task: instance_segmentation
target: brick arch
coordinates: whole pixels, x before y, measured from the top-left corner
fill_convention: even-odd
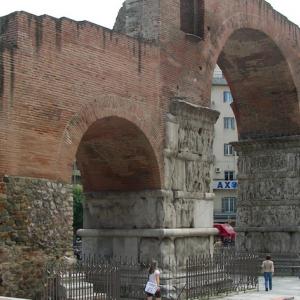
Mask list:
[[[97,143],[101,141],[101,137],[107,140],[107,136],[110,130],[113,138],[131,135],[132,137],[131,142],[134,143],[135,137],[137,141],[132,145],[137,147],[136,160],[139,152],[140,158],[146,160],[145,165],[133,166],[136,172],[141,176],[147,177],[144,182],[139,184],[137,189],[149,189],[160,188],[162,177],[160,167],[162,165],[158,154],[162,139],[157,131],[157,125],[159,113],[146,107],[142,102],[132,101],[128,98],[124,98],[112,95],[107,95],[93,101],[82,107],[82,109],[70,119],[64,131],[58,152],[57,175],[57,179],[65,181],[70,181],[72,172],[72,165],[76,156],[81,160],[80,165],[83,169],[83,173],[88,174],[86,165],[83,159],[85,150],[81,147],[83,143],[93,136],[99,130],[100,134]],[[107,190],[113,186],[97,187],[89,180],[91,173],[86,176],[86,185],[89,190],[93,188],[100,190]],[[123,191],[127,183],[127,188],[129,188],[128,177],[120,175],[120,181],[124,182]],[[121,142],[119,141],[115,143],[115,153],[118,153]],[[104,147],[99,144],[99,149],[108,151],[109,147]],[[131,146],[131,153],[128,149],[127,155],[133,155]],[[111,150],[106,154],[113,154]],[[87,164],[91,166],[91,160]],[[120,169],[121,173],[125,171]],[[111,124],[109,129],[108,123]]]
[[[299,96],[295,80],[297,79],[295,70],[296,66],[293,62],[293,55],[291,55],[290,41],[283,37],[272,28],[272,24],[268,23],[259,16],[240,13],[229,18],[220,25],[211,39],[212,66],[218,63],[224,73],[234,97],[233,107],[237,120],[240,139],[281,136],[300,134]]]

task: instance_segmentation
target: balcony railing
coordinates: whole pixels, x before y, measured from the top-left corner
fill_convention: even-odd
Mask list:
[[[213,78],[218,78],[219,79],[224,78],[223,72],[220,70],[215,70],[213,74]]]
[[[220,85],[224,86],[228,85],[228,84],[222,72],[223,71],[215,71],[213,74],[213,79],[212,81],[213,85]]]
[[[214,221],[215,223],[232,221],[236,220],[236,212],[226,212],[218,211],[214,211]]]

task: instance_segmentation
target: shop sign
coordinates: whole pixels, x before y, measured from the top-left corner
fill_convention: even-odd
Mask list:
[[[238,181],[236,180],[229,181],[221,180],[217,180],[213,182],[213,189],[216,190],[236,190],[238,187]]]

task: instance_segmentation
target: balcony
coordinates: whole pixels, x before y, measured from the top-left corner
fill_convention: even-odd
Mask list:
[[[227,86],[228,84],[221,70],[215,70],[213,76],[212,84],[214,85],[218,85]]]
[[[214,223],[222,223],[235,222],[236,218],[236,212],[230,212],[214,211]]]

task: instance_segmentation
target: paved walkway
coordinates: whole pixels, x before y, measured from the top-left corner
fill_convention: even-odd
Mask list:
[[[259,291],[253,291],[236,295],[228,296],[221,299],[224,300],[280,300],[289,299],[300,300],[300,279],[297,277],[278,277],[274,276],[273,279],[273,290],[266,292],[264,288],[264,282],[262,276],[259,280]]]

